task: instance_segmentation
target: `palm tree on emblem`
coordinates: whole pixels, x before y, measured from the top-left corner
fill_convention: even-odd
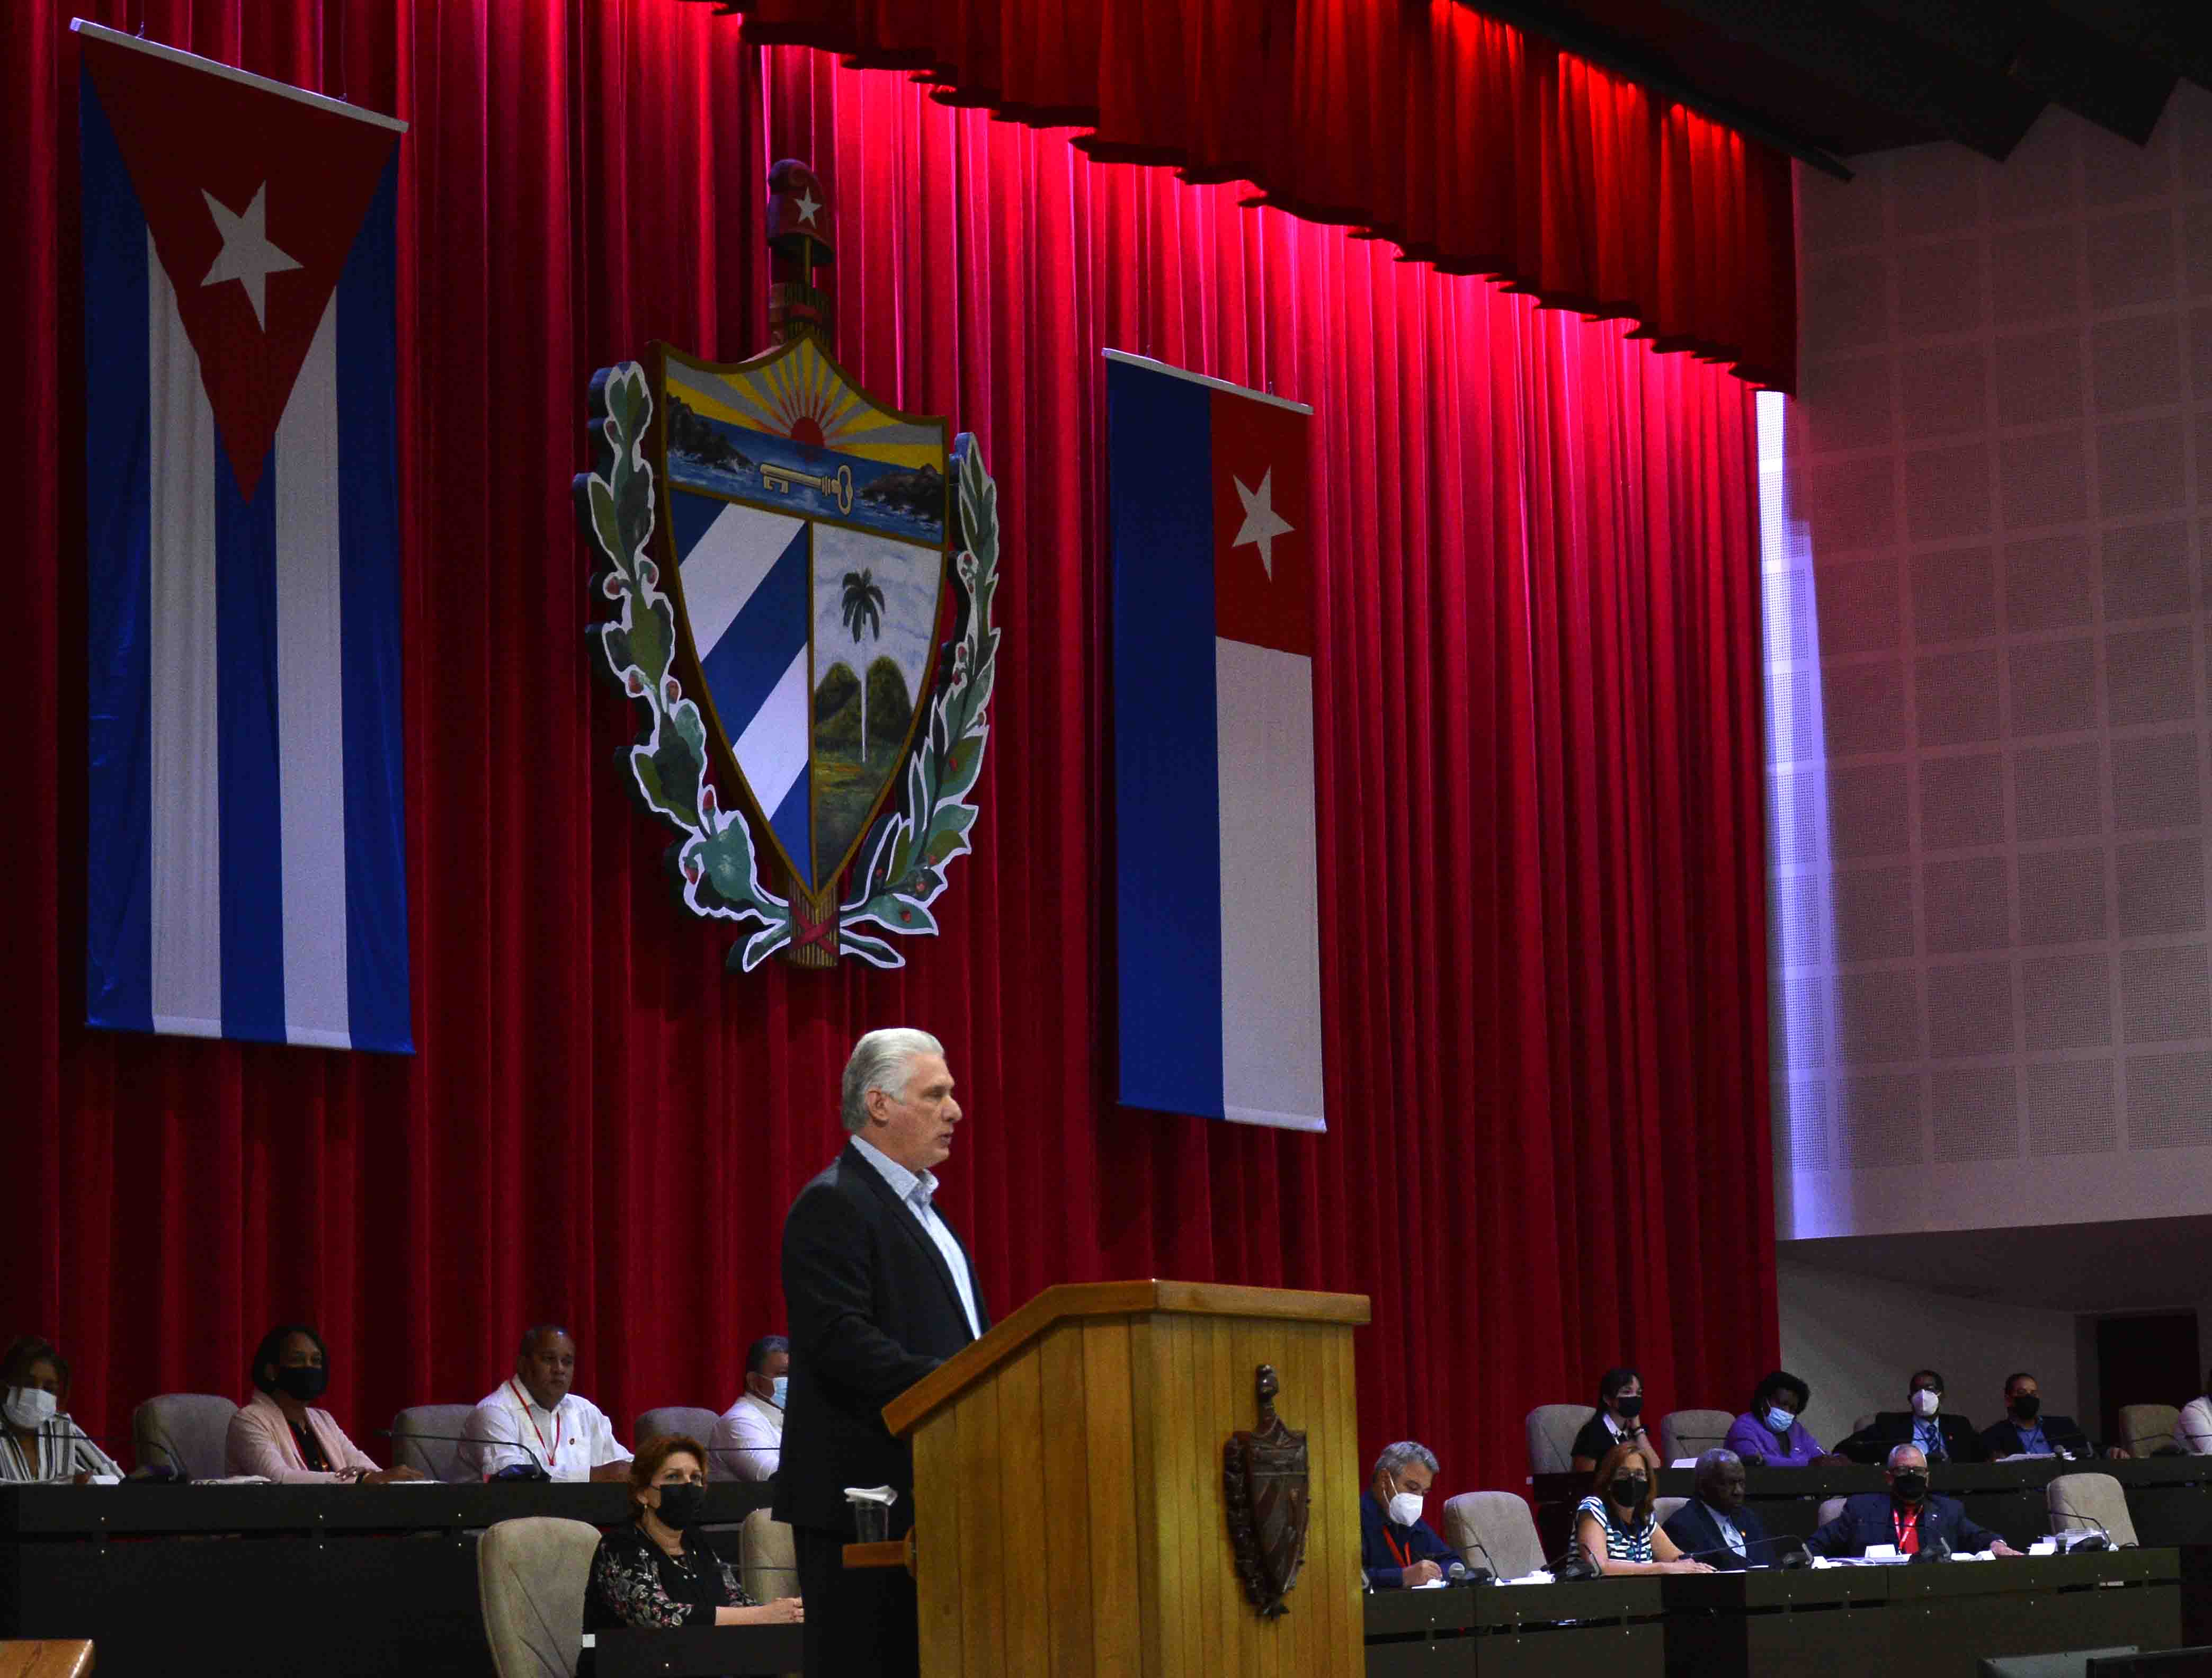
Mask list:
[[[872,568],[843,574],[842,618],[858,646],[865,635],[879,641],[884,597],[882,589],[872,583]],[[860,706],[858,760],[865,771],[867,750],[866,704],[869,679],[866,659],[863,654],[860,672]]]

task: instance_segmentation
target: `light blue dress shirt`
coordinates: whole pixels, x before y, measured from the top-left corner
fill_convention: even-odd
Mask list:
[[[1929,1457],[1947,1454],[1942,1432],[1938,1420],[1934,1418],[1923,1419],[1916,1416],[1913,1420],[1914,1444]]]
[[[945,1257],[974,1336],[981,1338],[980,1320],[973,1295],[966,1256],[946,1223],[933,1210],[931,1201],[939,1183],[931,1171],[915,1173],[856,1134],[850,1138],[854,1146],[885,1180]]]

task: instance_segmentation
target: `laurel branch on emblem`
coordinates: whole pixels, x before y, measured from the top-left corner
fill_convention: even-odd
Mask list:
[[[594,587],[620,608],[614,617],[590,625],[604,672],[646,709],[645,726],[627,755],[633,791],[647,808],[673,824],[681,836],[669,849],[684,903],[696,915],[760,927],[730,951],[729,966],[748,971],[806,932],[787,901],[763,885],[747,818],[720,800],[708,773],[705,720],[672,671],[678,638],[674,611],[647,549],[656,516],[653,471],[646,454],[653,400],[644,368],[633,361],[603,370],[592,381],[589,413],[594,468],[573,480],[579,520],[595,551]],[[1000,634],[992,623],[1000,541],[996,491],[973,435],[962,435],[953,448],[963,543],[952,564],[961,605],[950,672],[940,674],[927,725],[907,764],[900,805],[880,814],[861,850],[868,860],[838,910],[839,949],[885,969],[904,965],[895,945],[864,927],[905,936],[938,931],[930,906],[945,887],[945,866],[968,850],[977,808],[969,799],[982,769]]]

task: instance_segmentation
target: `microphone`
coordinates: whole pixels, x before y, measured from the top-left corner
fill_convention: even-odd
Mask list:
[[[378,1437],[392,1439],[398,1445],[414,1440],[481,1446],[509,1447],[520,1450],[531,1459],[527,1463],[514,1464],[487,1477],[483,1483],[522,1481],[545,1482],[554,1480],[549,1468],[526,1442],[495,1440],[479,1436],[444,1436],[410,1432],[401,1433],[387,1427],[373,1430]]]
[[[1558,1557],[1545,1565],[1555,1582],[1575,1582],[1601,1578],[1601,1571],[1584,1553],[1579,1539],[1571,1537],[1567,1548]]]
[[[1445,1584],[1454,1586],[1469,1586],[1494,1582],[1494,1575],[1492,1570],[1486,1568],[1470,1569],[1464,1561],[1455,1559],[1446,1565],[1444,1574]]]
[[[2101,1521],[2094,1517],[2073,1511],[2061,1511],[2053,1512],[2062,1520],[2083,1522],[2096,1530],[2063,1546],[2068,1553],[2080,1551],[2091,1553],[2123,1547],[2114,1541],[2109,1529]]]
[[[1928,1538],[1911,1559],[1910,1565],[1917,1565],[1949,1562],[1952,1558],[1952,1547],[1948,1540],[1937,1533]]]
[[[1749,1552],[1762,1546],[1786,1546],[1771,1565],[1779,1570],[1792,1571],[1810,1566],[1812,1558],[1803,1539],[1795,1535],[1779,1534],[1747,1541],[1745,1551],[1740,1558],[1749,1565]],[[1736,1557],[1740,1553],[1727,1546],[1685,1553],[1685,1559],[1705,1561],[1727,1557]]]
[[[1474,1568],[1466,1572],[1465,1577],[1473,1584],[1496,1582],[1504,1578],[1503,1572],[1484,1542],[1479,1536],[1469,1531],[1467,1535],[1469,1542],[1482,1552],[1489,1566],[1486,1568]],[[1464,1569],[1466,1565],[1462,1559],[1457,1566]]]

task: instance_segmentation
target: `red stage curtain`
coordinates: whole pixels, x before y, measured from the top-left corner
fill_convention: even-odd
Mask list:
[[[1794,390],[1796,356],[1793,185],[1788,158],[1453,0],[723,0],[744,15],[748,39],[827,47],[863,65],[912,67],[939,84],[947,101],[984,105],[1020,120],[1092,126],[1077,144],[1097,157],[1178,165],[1193,180],[1255,182],[1265,201],[1310,219],[1358,227],[1451,272],[1496,275],[1554,305],[1637,321],[1640,335],[1730,362],[1744,378]]]
[[[765,64],[705,10],[676,3],[113,4],[110,18],[408,118],[400,211],[409,836],[417,1055],[410,1059],[90,1033],[81,1029],[84,710],[73,51],[58,0],[9,14],[2,104],[23,143],[7,179],[6,294],[26,300],[28,368],[4,433],[15,816],[2,824],[0,1042],[12,1111],[0,1182],[0,1332],[48,1332],[77,1360],[79,1415],[109,1436],[155,1390],[241,1391],[246,1352],[270,1321],[313,1319],[333,1345],[332,1408],[364,1443],[404,1403],[473,1399],[503,1371],[525,1321],[564,1317],[582,1340],[580,1386],[628,1426],[648,1405],[729,1402],[746,1340],[781,1323],[775,1256],[783,1209],[836,1148],[835,1075],[857,1030],[910,1020],[945,1037],[970,1117],[945,1191],[1001,1313],[1054,1280],[1152,1274],[1370,1292],[1358,1395],[1364,1442],[1421,1436],[1445,1455],[1447,1486],[1519,1484],[1525,1408],[1586,1394],[1607,1364],[1640,1360],[1654,1407],[1739,1402],[1776,1351],[1767,1135],[1752,392],[1724,373],[1358,240],[1147,169],[1087,161],[1065,137],[934,106],[908,81],[781,48]],[[588,374],[659,338],[732,358],[762,344],[764,163],[811,157],[838,214],[841,350],[883,397],[976,431],[1002,489],[1005,641],[977,842],[906,971],[723,973],[726,933],[686,919],[612,763],[635,721],[586,664],[586,567],[568,508]],[[1121,1109],[1112,1102],[1100,346],[1119,345],[1311,400],[1320,413],[1318,729],[1331,1133],[1316,1139]]]

